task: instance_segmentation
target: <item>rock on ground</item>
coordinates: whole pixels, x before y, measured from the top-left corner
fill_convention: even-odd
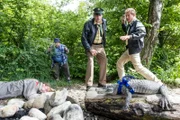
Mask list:
[[[79,85],[75,86],[69,89],[68,92],[68,96],[69,96],[75,100],[76,102],[77,100],[77,104],[78,104],[83,108],[85,108],[85,104],[84,101],[86,94],[86,87],[82,85]]]
[[[50,120],[54,115],[59,114],[62,116],[63,112],[66,111],[71,104],[71,102],[67,101],[62,104],[51,109],[50,111],[47,115],[48,118],[46,119]]]
[[[3,118],[10,117],[14,115],[19,109],[20,108],[16,105],[7,105],[1,108],[0,109],[0,117]]]
[[[19,119],[21,120],[40,120],[38,118],[27,116],[23,116],[23,117]]]
[[[32,110],[31,108],[28,114],[30,117],[34,117],[39,119],[40,120],[44,120],[48,117],[46,115],[36,108],[32,108]]]
[[[42,94],[40,95],[34,99],[32,106],[34,108],[39,108],[37,109],[44,108],[44,105],[47,99],[47,96],[44,94]]]
[[[16,98],[14,99],[10,99],[7,104],[8,105],[15,105],[19,107],[20,108],[22,108],[25,102],[24,103],[24,99]]]
[[[54,107],[60,105],[66,101],[68,94],[68,93],[67,89],[64,88],[63,90],[54,92],[50,98],[49,103],[50,101],[50,105]]]
[[[33,105],[33,103],[35,99],[31,99],[25,102],[23,107],[26,109],[31,109]]]
[[[56,114],[52,116],[51,120],[65,120],[59,115],[61,114]]]
[[[80,106],[76,104],[71,104],[68,108],[64,113],[64,118],[63,116],[64,120],[84,120],[83,113],[83,112]]]

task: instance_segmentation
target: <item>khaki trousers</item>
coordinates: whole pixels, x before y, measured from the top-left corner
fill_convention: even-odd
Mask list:
[[[104,85],[105,83],[106,85],[106,76],[107,60],[106,55],[103,45],[92,45],[92,47],[91,48],[96,50],[97,51],[97,55],[95,56],[97,59],[97,61],[100,67],[99,78],[99,83]],[[86,72],[86,76],[85,81],[86,79],[86,84],[87,86],[91,86],[93,85],[94,73],[94,56],[92,56],[90,52],[87,52],[88,60]]]
[[[120,81],[121,79],[122,81],[122,77],[126,75],[125,74],[124,66],[127,62],[131,61],[136,71],[140,74],[145,78],[148,80],[152,80],[157,82],[161,82],[160,81],[153,73],[143,66],[141,62],[140,55],[139,53],[130,55],[129,54],[128,50],[126,50],[121,56],[117,62],[117,69]]]

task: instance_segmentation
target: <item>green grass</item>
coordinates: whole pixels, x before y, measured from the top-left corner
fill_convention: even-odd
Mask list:
[[[82,79],[72,79],[70,84],[63,78],[59,80],[58,81],[53,79],[49,80],[45,80],[41,81],[49,84],[50,84],[52,88],[67,87],[79,85],[85,85],[85,81]],[[168,82],[170,81],[164,81],[162,82],[168,85],[168,86],[173,88],[176,87],[174,88],[179,87],[180,87],[180,86],[179,82],[178,84],[177,81],[171,80],[173,81]],[[117,80],[112,80],[107,83],[117,83]],[[94,82],[94,84],[97,84],[98,82],[99,81],[95,79]]]
[[[79,85],[84,85],[85,82],[83,80],[77,79],[72,79],[70,83],[66,82],[68,81],[66,80],[63,78],[59,80],[50,79],[52,80],[45,80],[41,81],[49,84],[50,84],[52,88],[64,87],[68,87],[74,85],[72,86]]]

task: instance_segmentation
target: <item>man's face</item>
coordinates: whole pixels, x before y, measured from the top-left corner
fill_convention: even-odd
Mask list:
[[[127,12],[126,15],[126,21],[127,19],[128,23],[131,23],[133,20],[135,16],[136,15],[131,14],[133,13]]]
[[[49,92],[53,92],[55,90],[53,89],[49,86],[45,84],[43,84],[41,91],[42,93]]]
[[[58,42],[56,43],[55,44],[56,47],[60,46],[60,43]]]
[[[96,22],[100,22],[102,19],[102,15],[100,14],[94,14],[94,18]]]

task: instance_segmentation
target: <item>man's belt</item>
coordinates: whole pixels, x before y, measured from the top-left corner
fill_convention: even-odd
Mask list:
[[[102,45],[102,43],[93,43],[93,45]]]

